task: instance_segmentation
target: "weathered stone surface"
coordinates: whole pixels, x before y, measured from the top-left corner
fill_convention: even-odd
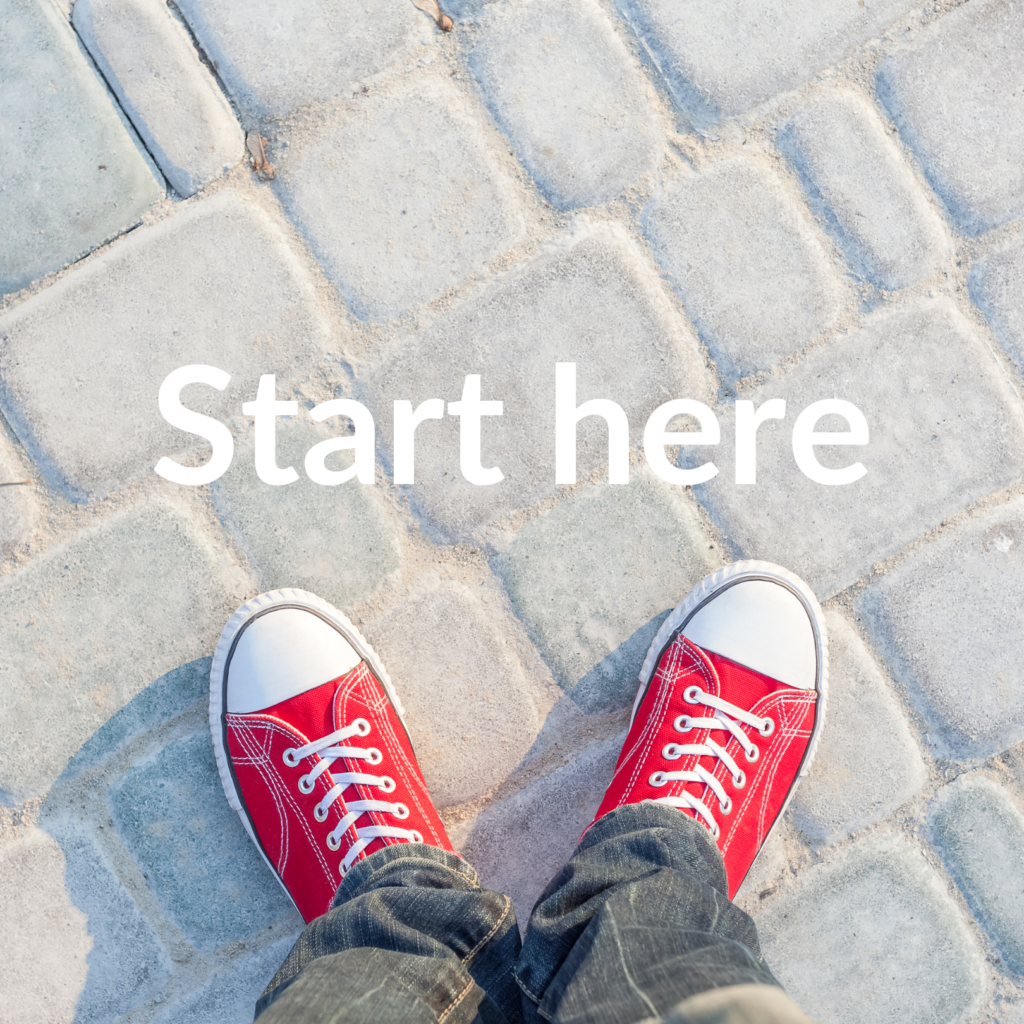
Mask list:
[[[10,802],[45,793],[83,742],[133,696],[162,674],[211,650],[222,627],[250,585],[243,574],[177,513],[156,503],[115,516],[99,526],[58,545],[0,584],[0,798]]]
[[[35,1024],[42,1021],[70,1024],[75,1015],[75,1006],[86,984],[89,968],[86,960],[93,945],[86,915],[72,903],[64,883],[65,859],[54,840],[38,829],[0,849],[0,960],[3,964],[3,1020],[12,1024]]]
[[[240,964],[216,976],[204,987],[174,1003],[154,1019],[154,1024],[208,1024],[212,1021],[222,1024],[251,1024],[257,999],[283,962],[297,936],[283,939],[243,960]]]
[[[1024,599],[1024,499],[1018,498],[967,520],[911,554],[906,561],[863,593],[857,604],[874,632],[877,646],[930,725],[930,740],[941,757],[986,758],[1024,740],[1024,632],[1019,628]]]
[[[782,90],[792,89],[869,38],[912,5],[906,0],[879,0],[863,5],[804,0],[768,7],[754,0],[696,0],[681,6],[672,0],[619,0],[620,8],[654,54],[674,96],[698,127],[707,127],[723,117],[736,115]]]
[[[910,799],[926,781],[926,767],[902,712],[868,649],[841,614],[829,611],[826,615],[830,669],[824,730],[809,776],[802,780],[793,801],[792,813],[795,824],[811,838],[829,844],[886,816]]]
[[[515,608],[529,628],[531,636],[564,689],[580,686],[586,692],[573,694],[588,706],[628,705],[636,689],[637,675],[648,647],[664,617],[702,577],[722,562],[703,533],[694,505],[675,488],[659,480],[647,467],[634,467],[629,487],[603,484],[589,488],[526,523],[508,550],[494,559],[494,567],[504,581]],[[588,539],[601,536],[600,545]]]
[[[1022,100],[1020,67],[1024,56],[1024,7],[1014,0],[986,0],[956,9],[880,65],[877,80],[878,93],[920,161],[925,173],[962,231],[978,234],[1024,214],[1024,121],[1020,116]]]
[[[223,420],[239,413],[242,401],[254,399],[260,373],[276,372],[282,398],[289,382],[304,378],[319,364],[329,328],[316,311],[313,287],[288,248],[277,224],[252,204],[227,189],[200,203],[189,204],[168,219],[138,231],[84,267],[0,318],[0,398],[15,430],[28,447],[75,497],[98,497],[151,470],[160,456],[203,455],[210,450],[205,441],[172,428],[160,415],[156,402],[160,384],[171,371],[197,361],[218,367],[233,376],[224,393],[197,384],[184,390],[182,399],[191,408]]]
[[[460,804],[484,795],[506,778],[528,751],[554,698],[543,681],[532,677],[521,662],[496,588],[486,583],[474,587],[430,574],[420,579],[412,593],[392,607],[385,615],[365,626],[363,631],[383,661],[406,710],[406,721],[434,803],[439,807]]]
[[[860,843],[829,864],[807,870],[800,883],[756,918],[764,958],[789,993],[813,1019],[840,1024],[861,1024],[866,1018],[910,1024],[953,1024],[968,1017],[980,1004],[984,983],[981,954],[942,881],[911,844],[890,834]]]
[[[434,25],[408,2],[388,0],[369,6],[360,0],[292,0],[285,6],[270,0],[260,0],[240,6],[232,0],[182,0],[178,6],[243,113],[252,119],[284,114],[300,106],[339,95],[355,81],[370,77],[402,57],[418,40],[429,39]]]
[[[1004,790],[989,778],[960,778],[939,792],[931,816],[933,838],[951,875],[964,893],[971,910],[988,932],[1011,970],[1024,974],[1024,819]]]
[[[1024,371],[1024,304],[1019,300],[1024,291],[1024,234],[1018,234],[995,247],[974,264],[971,270],[970,287],[972,297],[987,317],[1000,341],[1019,367]]]
[[[801,172],[813,200],[820,207],[830,228],[834,231],[855,269],[883,289],[900,289],[933,272],[948,247],[941,220],[916,184],[898,147],[893,143],[874,109],[858,94],[845,90],[833,90],[817,95],[784,125],[779,136],[781,145]]]
[[[7,557],[29,538],[37,523],[39,510],[33,484],[16,484],[12,486],[0,486],[0,557]],[[29,468],[18,455],[0,425],[0,483],[31,479]]]
[[[842,289],[809,220],[788,197],[773,174],[742,157],[718,161],[700,173],[688,173],[649,203],[643,214],[644,227],[658,259],[677,288],[704,341],[723,368],[739,377],[772,366],[830,327],[838,314]]]
[[[0,88],[4,97],[4,114],[0,124],[0,213],[4,240],[0,250],[0,294],[13,292],[75,260],[138,222],[144,210],[164,193],[119,116],[107,92],[82,55],[73,32],[54,5],[43,0],[9,0],[0,19]]]
[[[554,389],[556,361],[577,361],[577,405],[597,397],[615,400],[627,413],[633,446],[639,446],[648,415],[664,401],[683,396],[710,401],[708,376],[693,337],[621,229],[600,226],[565,247],[544,254],[491,285],[479,298],[462,306],[429,329],[398,344],[365,386],[386,457],[393,462],[393,401],[410,399],[415,407],[428,398],[460,399],[466,374],[480,374],[483,400],[502,399],[504,415],[484,418],[482,425],[482,465],[498,465],[506,479],[496,485],[476,486],[462,479],[458,419],[424,422],[416,431],[416,484],[407,488],[413,505],[448,536],[468,535],[512,510],[528,506],[554,493]],[[608,435],[605,420],[590,416],[580,422],[577,433],[578,480],[608,459]]]
[[[243,155],[244,136],[230,107],[207,69],[202,65],[188,35],[160,0],[79,0],[72,9],[74,25],[132,123],[175,191],[181,196],[188,197],[237,164]]]
[[[642,75],[601,9],[587,0],[535,0],[494,12],[470,57],[470,64],[482,85],[498,123],[509,136],[538,185],[556,207],[566,209],[606,202],[655,168],[664,148],[663,134],[653,101]]]
[[[721,470],[716,478],[694,490],[745,556],[763,558],[789,566],[809,581],[823,599],[850,585],[881,560],[967,504],[1019,479],[1024,462],[1024,439],[1019,408],[991,354],[948,300],[942,299],[895,308],[872,317],[864,328],[810,355],[788,374],[742,395],[756,404],[778,397],[787,400],[786,421],[768,421],[757,431],[757,485],[734,484],[734,415],[731,407],[722,413],[722,442],[717,449],[691,448],[701,463],[710,457]],[[794,462],[790,436],[797,415],[813,402],[834,396],[852,402],[867,417],[871,441],[866,447],[815,448],[820,464],[836,469],[862,462],[868,474],[852,484],[825,487],[804,476]],[[850,429],[839,416],[820,421],[818,431]]]
[[[301,407],[299,416],[279,419],[276,430],[278,466],[293,466],[300,479],[289,485],[275,486],[262,483],[255,470],[253,432],[239,443],[231,469],[212,486],[215,505],[258,573],[263,591],[292,586],[312,592],[348,611],[373,594],[400,565],[394,515],[388,516],[377,486],[363,485],[356,479],[332,487],[311,482],[304,470],[304,455],[316,442],[346,433],[348,420],[331,420],[319,428]],[[332,456],[330,468],[342,468],[351,463],[350,455]]]
[[[452,843],[478,871],[481,884],[511,896],[521,929],[525,927],[534,903],[550,880],[571,856],[582,832],[593,818],[609,782],[625,735],[620,734],[589,746],[562,767],[542,777],[525,789],[490,807],[451,831]]]
[[[443,78],[416,80],[357,99],[323,121],[307,144],[290,146],[277,166],[282,200],[357,317],[378,321],[401,313],[413,305],[434,299],[513,245],[524,234],[524,222],[515,199],[510,175],[500,167],[494,143],[481,128],[479,115],[465,96]]]
[[[109,799],[118,833],[141,868],[164,912],[195,946],[206,951],[243,938],[283,917],[297,917],[297,912],[224,796],[207,730],[170,744],[154,757],[131,767],[111,788]]]
[[[70,899],[86,915],[92,946],[87,958],[88,975],[76,1006],[75,1021],[111,1020],[157,994],[170,976],[172,964],[153,929],[145,920],[93,840],[77,825],[65,820],[46,824],[54,835],[66,860],[65,882]]]

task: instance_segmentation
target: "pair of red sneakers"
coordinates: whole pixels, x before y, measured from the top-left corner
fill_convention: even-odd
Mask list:
[[[221,777],[229,802],[307,922],[326,912],[351,865],[387,845],[412,842],[452,849],[418,766],[397,693],[375,652],[345,616],[321,599],[300,590],[279,590],[253,598],[232,615],[218,643],[211,672],[210,724]],[[665,620],[644,661],[630,726],[613,778],[594,820],[624,804],[652,800],[677,808],[709,829],[723,855],[732,898],[810,763],[822,725],[827,682],[827,644],[820,606],[807,586],[790,572],[769,563],[748,561],[731,564],[706,577]]]

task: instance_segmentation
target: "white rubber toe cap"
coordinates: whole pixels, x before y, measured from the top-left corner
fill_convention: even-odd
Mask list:
[[[817,665],[815,633],[805,606],[791,590],[779,583],[762,579],[751,579],[738,582],[719,591],[693,615],[682,631],[688,639],[702,648],[720,655],[795,688],[814,690],[816,685]]]
[[[339,631],[313,611],[294,607],[271,607],[251,620],[240,633],[228,666],[226,708],[229,713],[244,714],[265,709],[343,675],[360,663],[361,656]]]

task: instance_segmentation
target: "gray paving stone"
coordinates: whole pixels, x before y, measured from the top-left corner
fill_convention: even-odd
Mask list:
[[[878,0],[863,5],[805,0],[768,7],[754,0],[695,0],[682,7],[671,0],[618,0],[621,9],[653,53],[678,103],[688,112],[697,126],[706,128],[721,118],[737,115],[778,92],[796,87],[822,68],[846,55],[912,6],[907,0]]]
[[[840,282],[830,265],[810,221],[785,193],[774,175],[746,158],[728,158],[713,164],[701,173],[688,173],[649,203],[643,214],[644,227],[659,261],[678,290],[705,343],[726,372],[739,376],[772,366],[830,327],[838,314],[842,295]]]
[[[0,581],[0,798],[9,803],[45,793],[78,748],[123,705],[155,679],[211,650],[225,621],[251,586],[246,577],[176,512],[156,503],[118,515],[38,556],[24,569]]]
[[[601,8],[587,0],[534,0],[503,10],[490,19],[469,60],[485,91],[490,107],[543,192],[557,208],[568,209],[608,201],[655,168],[664,150],[663,134],[650,89]]]
[[[285,8],[271,0],[240,5],[232,0],[182,0],[178,6],[243,113],[251,119],[284,114],[300,106],[335,97],[350,87],[351,83],[372,76],[398,60],[419,41],[431,39],[433,24],[410,4],[395,0],[370,5],[360,0],[292,0]]]
[[[637,675],[647,650],[664,617],[702,577],[722,562],[704,534],[693,504],[646,468],[637,466],[628,487],[603,484],[589,488],[528,522],[505,553],[494,557],[493,565],[505,584],[515,609],[564,689],[582,688],[573,695],[590,708],[628,705],[635,692]]]
[[[1024,499],[1018,498],[967,520],[911,554],[905,562],[864,592],[857,603],[875,636],[878,647],[929,723],[931,743],[942,757],[986,758],[1024,740],[1024,636],[1019,625],[1024,603]]]
[[[1024,289],[1024,234],[1018,234],[992,249],[972,266],[969,282],[972,297],[987,317],[1001,343],[1024,372],[1024,305],[1019,301]]]
[[[33,485],[0,486],[0,556],[6,557],[14,553],[31,535],[38,521],[39,509]],[[0,427],[0,481],[11,481],[31,479],[30,469],[18,455]]]
[[[533,677],[522,664],[496,587],[487,581],[472,587],[428,572],[405,599],[398,602],[387,613],[364,627],[364,632],[388,670],[406,710],[406,721],[435,806],[444,807],[463,803],[487,794],[509,775],[531,747],[553,698],[544,682]]]
[[[877,84],[879,96],[900,128],[903,137],[915,151],[928,178],[962,231],[975,234],[1024,215],[1024,123],[1020,116],[1022,99],[1020,68],[1024,53],[1024,8],[1015,0],[985,0],[954,10],[879,66]]]
[[[782,148],[793,160],[831,229],[836,233],[854,268],[882,289],[899,289],[933,272],[948,248],[941,220],[917,186],[897,146],[893,143],[875,110],[860,95],[847,90],[832,90],[816,96],[785,124],[778,135]]]
[[[780,982],[810,1017],[833,1024],[859,1024],[866,1019],[914,1024],[952,1024],[968,1017],[980,1004],[984,986],[982,955],[939,877],[929,866],[918,849],[891,834],[862,842],[831,862],[805,872],[801,882],[756,918],[763,955]]]
[[[346,433],[348,420],[335,420],[318,427],[301,407],[299,416],[279,419],[277,427],[277,465],[294,467],[300,479],[284,487],[264,484],[254,470],[253,431],[238,443],[232,467],[212,486],[214,503],[260,577],[262,590],[294,586],[312,592],[348,611],[373,594],[399,567],[399,551],[393,514],[389,517],[376,487],[353,480],[332,487],[311,482],[304,470],[304,454],[317,442]],[[350,463],[348,455],[336,455],[338,469]]]
[[[20,839],[0,847],[0,960],[4,964],[3,1009],[5,1024],[35,1024],[42,1021],[69,1022],[74,1018],[76,1002],[86,985],[89,969],[87,958],[93,945],[86,915],[72,902],[64,882],[65,859],[57,843],[42,831],[35,828]]]
[[[534,903],[550,880],[571,856],[582,832],[592,820],[609,782],[625,735],[619,734],[606,740],[593,743],[566,764],[544,776],[520,792],[488,807],[475,817],[451,830],[452,845],[478,870],[481,884],[512,897],[520,929],[525,928]]]
[[[138,222],[146,208],[164,194],[112,103],[110,97],[81,52],[71,28],[53,5],[45,0],[9,0],[0,23],[0,80],[5,110],[0,132],[0,221],[4,226],[4,243],[0,248],[0,294],[13,292],[75,260]]]
[[[992,938],[1009,968],[1019,974],[1024,973],[1024,819],[1004,790],[991,779],[961,777],[938,792],[931,816],[933,838],[951,875],[963,892],[972,911]]]
[[[11,424],[29,449],[74,497],[99,497],[152,470],[159,457],[191,455],[210,451],[207,442],[172,428],[157,412],[159,385],[172,370],[198,361],[231,373],[231,384],[222,392],[196,384],[183,395],[190,408],[221,419],[239,415],[242,402],[254,398],[260,373],[277,373],[279,394],[319,366],[330,328],[317,311],[313,287],[287,246],[276,222],[237,194],[225,189],[207,200],[187,205],[167,219],[137,232],[0,319],[0,397]]]
[[[906,305],[876,314],[861,329],[812,354],[787,375],[742,395],[758,405],[770,398],[787,400],[786,420],[765,423],[757,433],[757,485],[734,484],[734,415],[731,407],[721,414],[722,442],[717,449],[690,449],[702,462],[712,454],[720,475],[694,490],[745,556],[769,559],[788,566],[808,580],[822,600],[847,587],[883,559],[964,506],[1019,479],[1024,461],[1024,437],[1018,405],[993,357],[949,301],[945,298]],[[855,483],[833,487],[815,483],[800,472],[793,458],[790,435],[797,416],[814,401],[835,397],[852,402],[868,420],[871,442],[865,447],[816,448],[821,465],[837,469],[862,462],[868,473]],[[817,430],[850,429],[836,416],[834,427],[822,419]]]
[[[188,197],[237,164],[243,157],[244,137],[232,111],[208,70],[202,65],[189,35],[160,0],[79,0],[72,9],[74,25],[120,103],[176,193]]]
[[[297,917],[297,912],[224,796],[207,730],[171,743],[150,759],[134,765],[110,788],[109,801],[119,835],[147,878],[149,886],[167,915],[197,949],[209,950],[242,939],[284,917]]]
[[[75,1007],[75,1021],[111,1020],[159,993],[171,975],[172,963],[152,927],[146,921],[95,843],[80,826],[63,820],[46,824],[59,844],[66,861],[65,882],[71,900],[87,917],[92,948],[88,956],[88,978]]]
[[[248,957],[236,966],[218,975],[201,989],[177,1001],[154,1018],[154,1024],[210,1024],[213,1020],[218,1024],[251,1024],[257,999],[283,962],[297,936],[290,936]]]
[[[577,361],[577,405],[594,397],[615,400],[627,413],[633,446],[639,446],[648,415],[669,398],[688,397],[710,402],[708,377],[693,336],[667,300],[655,274],[647,268],[621,228],[604,226],[585,232],[563,248],[548,252],[492,284],[484,293],[418,335],[401,342],[365,384],[366,398],[375,415],[383,454],[393,462],[393,401],[411,400],[414,408],[427,398],[459,399],[466,374],[481,374],[482,398],[503,400],[504,415],[484,419],[482,457],[484,465],[498,465],[506,479],[496,485],[476,486],[461,478],[458,423],[454,417],[424,423],[416,432],[416,484],[407,488],[414,507],[447,536],[470,535],[511,510],[526,507],[554,493],[554,397],[555,362]],[[580,422],[577,434],[578,480],[609,458],[606,421],[590,416]]]
[[[501,168],[493,140],[480,127],[481,118],[467,98],[443,78],[420,78],[359,98],[324,119],[307,142],[290,146],[279,161],[277,182],[283,202],[358,318],[379,321],[402,313],[411,306],[434,299],[519,241],[525,229],[509,173]]]
[[[800,830],[818,842],[831,843],[890,814],[911,798],[924,784],[928,772],[902,712],[867,647],[840,613],[826,612],[830,673],[825,725],[817,755],[808,776],[802,780],[793,801],[792,816]]]

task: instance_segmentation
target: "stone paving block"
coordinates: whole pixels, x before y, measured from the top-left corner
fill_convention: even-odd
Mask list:
[[[33,485],[0,486],[0,557],[8,557],[30,537],[38,521],[39,510]],[[17,454],[0,427],[0,481],[12,481],[32,478],[29,469]]]
[[[877,646],[928,722],[931,742],[939,756],[958,758],[986,758],[1024,740],[1024,634],[1020,627],[1024,597],[1024,499],[1017,498],[964,521],[910,555],[907,560],[863,593],[857,604],[875,636]]]
[[[64,882],[65,858],[56,842],[40,830],[33,830],[22,838],[0,847],[0,960],[3,964],[3,1018],[6,1024],[36,1024],[41,1021],[70,1022],[75,1014],[76,1002],[86,985],[89,968],[87,961],[94,940],[89,934],[87,917],[71,900]]]
[[[951,875],[965,896],[973,914],[980,921],[999,949],[1008,967],[1018,974],[1024,973],[1024,819],[1005,791],[989,778],[961,778],[939,791],[931,815],[933,838]]]
[[[827,224],[837,235],[854,268],[879,287],[890,290],[902,288],[933,272],[948,249],[941,220],[916,184],[898,147],[894,144],[873,107],[859,95],[844,89],[817,95],[783,126],[779,134],[780,144],[803,177],[813,200],[822,207]]]
[[[145,919],[93,840],[79,827],[66,821],[56,821],[46,826],[54,835],[66,860],[65,883],[71,900],[87,917],[89,934],[92,938],[92,948],[88,956],[88,976],[76,1006],[75,1021],[111,1020],[159,993],[170,976],[172,964],[152,927]]]
[[[154,1024],[229,1024],[251,1024],[257,999],[283,962],[298,935],[288,937],[248,957],[236,966],[218,975],[202,988],[176,1002],[154,1018]]]
[[[243,157],[244,137],[231,109],[212,76],[202,64],[190,37],[161,0],[78,0],[73,9],[73,23],[121,105],[175,191],[186,198],[237,164]]]
[[[471,586],[430,573],[419,581],[413,591],[381,617],[365,626],[363,631],[383,661],[406,710],[406,721],[435,806],[458,805],[485,795],[511,774],[530,748],[553,698],[543,681],[533,678],[521,662],[494,584]]]
[[[620,8],[653,54],[676,99],[698,127],[705,128],[724,117],[737,115],[783,90],[792,89],[829,64],[842,58],[913,6],[908,0],[870,0],[864,7],[853,3],[822,3],[817,0],[799,0],[782,5],[767,6],[755,0],[691,0],[682,6],[672,0],[618,0]]]
[[[470,65],[484,89],[492,111],[545,195],[560,209],[594,205],[611,199],[655,168],[664,150],[663,134],[650,89],[602,10],[587,0],[533,0],[505,10],[490,19],[470,57]]]
[[[4,113],[0,126],[0,212],[4,238],[0,251],[0,294],[14,292],[73,261],[138,223],[145,209],[165,194],[118,114],[106,90],[86,60],[68,23],[48,0],[9,0],[0,23],[0,88],[4,97]]]
[[[430,40],[435,26],[409,3],[393,0],[372,4],[357,0],[291,0],[287,5],[265,0],[240,5],[233,0],[181,0],[178,6],[244,115],[252,120],[287,113],[302,105],[333,98],[349,88],[353,82],[372,76],[403,57],[417,42]]]
[[[259,479],[254,468],[254,446],[252,430],[237,446],[234,463],[212,488],[215,505],[256,570],[263,590],[292,586],[310,591],[348,611],[373,594],[399,567],[399,551],[394,513],[388,515],[377,486],[363,485],[355,479],[332,487],[311,482],[304,470],[304,454],[317,442],[347,433],[347,420],[336,419],[319,428],[300,406],[300,415],[277,420],[277,465],[294,467],[300,479],[285,486],[268,485]],[[342,468],[352,462],[347,454],[332,457],[331,468]]]
[[[977,234],[1024,215],[1024,121],[1020,116],[1022,93],[1020,69],[1024,54],[1024,7],[1015,0],[986,0],[952,11],[880,65],[877,75],[877,91],[957,225],[966,233]]]
[[[1017,234],[988,252],[972,266],[969,282],[972,297],[988,319],[1001,343],[1024,373],[1024,304],[1019,300],[1024,291],[1024,234]]]
[[[829,328],[838,316],[842,289],[809,220],[784,191],[774,174],[741,157],[719,161],[698,174],[687,174],[648,204],[643,215],[644,227],[660,263],[677,288],[704,341],[724,370],[738,376],[770,367]]]
[[[866,1019],[914,1024],[954,1024],[965,1019],[979,1006],[984,988],[982,955],[944,884],[915,847],[891,834],[860,843],[830,862],[806,871],[798,884],[756,918],[764,958],[787,991],[811,1018],[834,1024],[860,1024]]]
[[[821,843],[831,843],[892,813],[912,797],[926,781],[927,772],[919,750],[900,709],[869,650],[840,613],[826,612],[830,671],[825,723],[820,745],[808,776],[802,780],[793,801],[792,818],[802,832]]]
[[[119,835],[147,878],[150,887],[164,911],[196,948],[208,950],[242,939],[284,917],[297,917],[297,912],[225,798],[207,730],[171,743],[150,759],[134,765],[110,788],[109,801]]]
[[[590,707],[629,705],[635,693],[638,673],[649,646],[666,613],[678,604],[699,580],[722,562],[704,534],[694,506],[677,489],[659,480],[649,469],[637,466],[628,487],[599,484],[527,522],[507,551],[493,559],[495,569],[504,582],[514,606],[563,688],[583,687],[586,693],[573,693]],[[602,538],[596,546],[586,538]]]
[[[721,473],[694,491],[745,557],[765,558],[788,566],[808,580],[822,600],[849,586],[883,559],[964,506],[1019,479],[1024,465],[1024,433],[1017,401],[1005,382],[1005,374],[952,303],[942,297],[881,312],[870,318],[863,328],[811,354],[790,373],[742,395],[759,407],[766,399],[781,398],[788,402],[785,421],[767,421],[757,432],[757,485],[734,484],[734,409],[720,410],[722,442],[716,449],[690,448],[694,459],[712,458]],[[815,448],[820,465],[835,469],[862,463],[868,473],[855,483],[829,487],[812,481],[796,467],[790,436],[797,416],[814,401],[836,397],[853,403],[869,422],[869,445]],[[847,422],[838,416],[822,419],[816,430],[849,430]]]
[[[624,732],[605,740],[593,743],[566,764],[451,830],[452,845],[478,870],[481,884],[512,897],[520,929],[525,929],[533,905],[550,880],[569,859],[583,830],[590,824],[609,783],[624,739]]]
[[[708,375],[694,338],[621,228],[604,226],[584,233],[569,245],[542,255],[493,284],[482,294],[418,335],[401,342],[365,385],[386,459],[393,459],[393,400],[411,400],[414,408],[427,398],[460,399],[466,374],[480,374],[483,399],[504,401],[503,416],[483,419],[482,461],[485,466],[499,465],[506,478],[496,485],[476,486],[462,479],[458,422],[455,417],[424,423],[416,433],[415,485],[408,488],[413,506],[448,536],[468,535],[511,510],[526,507],[554,493],[554,390],[556,361],[577,361],[577,405],[595,397],[617,401],[629,419],[632,445],[639,446],[648,415],[664,401],[682,396],[710,402]],[[577,470],[579,479],[608,460],[608,434],[604,419],[589,416],[579,423],[577,434]]]
[[[472,274],[520,240],[525,230],[509,173],[501,167],[494,144],[479,127],[483,119],[456,87],[442,79],[417,79],[354,101],[323,120],[307,143],[291,145],[277,165],[278,185],[283,203],[355,313],[360,319],[382,320],[433,299]]]
[[[199,361],[231,373],[231,384],[222,392],[197,384],[182,393],[188,407],[220,419],[239,415],[242,402],[254,398],[260,373],[275,373],[281,398],[290,383],[307,377],[320,363],[330,328],[316,310],[313,286],[288,248],[277,224],[240,195],[226,190],[200,203],[189,203],[169,218],[133,233],[130,237],[0,319],[0,398],[15,430],[28,447],[75,497],[99,497],[150,471],[160,457],[209,453],[208,442],[170,427],[158,412],[157,397],[162,380],[173,370]]]
[[[123,705],[155,679],[211,650],[224,623],[251,587],[246,577],[176,512],[154,502],[144,508],[123,513],[54,547],[0,583],[0,799],[10,803],[45,793],[78,748]]]

